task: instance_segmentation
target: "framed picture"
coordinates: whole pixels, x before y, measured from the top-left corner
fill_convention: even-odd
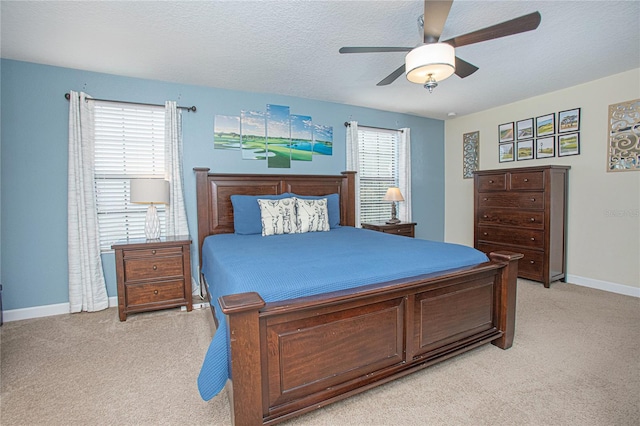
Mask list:
[[[525,160],[529,160],[534,158],[533,144],[534,140],[528,140],[524,141],[517,141],[517,160],[520,161]]]
[[[555,113],[554,113],[536,117],[536,137],[540,137],[549,135],[553,135],[555,132]]]
[[[554,135],[549,137],[539,138],[536,141],[536,158],[541,159],[539,158],[544,158],[555,157],[555,139]]]
[[[560,111],[558,114],[558,133],[575,132],[580,131],[580,108],[576,108],[570,110]]]
[[[517,140],[520,140],[533,138],[534,134],[533,125],[533,118],[526,119],[516,122],[516,130]]]
[[[511,122],[499,125],[499,143],[514,141],[514,123],[512,122]]]
[[[558,157],[564,156],[577,155],[580,153],[580,146],[579,133],[573,133],[569,134],[558,135]]]
[[[499,163],[515,161],[514,160],[514,142],[509,142],[511,143],[500,144],[499,147]]]

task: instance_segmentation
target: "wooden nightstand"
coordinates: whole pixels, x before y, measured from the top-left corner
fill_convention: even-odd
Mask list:
[[[190,248],[191,240],[187,237],[169,237],[154,241],[140,240],[127,240],[114,244],[117,280],[118,303],[119,317],[121,321],[125,321],[128,314],[182,306],[186,306],[187,311],[192,311]]]
[[[402,222],[395,224],[387,224],[384,222],[378,222],[374,223],[361,223],[362,228],[387,233],[410,237],[413,238],[415,235],[415,229],[416,223]]]

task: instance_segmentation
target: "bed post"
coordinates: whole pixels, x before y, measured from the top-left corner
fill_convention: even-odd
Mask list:
[[[491,343],[502,349],[507,349],[512,346],[514,338],[516,305],[518,262],[523,256],[522,254],[502,251],[492,252],[489,256],[492,261],[506,263],[506,267],[502,268],[499,274],[496,292],[498,300],[496,302],[497,323],[499,330],[503,332],[502,336]]]
[[[202,255],[201,251],[204,238],[209,234],[208,229],[210,221],[209,214],[210,195],[207,181],[208,177],[209,168],[193,168],[196,175],[196,189],[198,228],[198,242],[199,264],[199,270],[202,264]],[[200,282],[202,286],[203,281],[202,277],[200,277]]]
[[[356,226],[355,207],[355,171],[345,171],[341,173],[346,176],[345,177],[342,182],[341,195],[340,194],[341,202],[341,225],[346,226]]]
[[[264,301],[256,292],[227,295],[219,299],[222,312],[227,316],[231,354],[230,365],[231,391],[228,392],[232,417],[232,425],[254,425],[263,423],[261,349],[260,341],[259,310],[266,305]]]

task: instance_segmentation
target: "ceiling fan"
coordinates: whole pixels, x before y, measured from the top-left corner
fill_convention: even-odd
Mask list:
[[[446,79],[454,73],[461,78],[465,78],[477,71],[478,67],[463,60],[455,55],[455,48],[533,30],[539,26],[541,18],[539,11],[443,41],[439,40],[450,10],[453,0],[444,1],[436,0],[424,0],[424,14],[422,18],[423,36],[423,44],[416,47],[343,47],[339,49],[340,53],[404,52],[408,52],[405,58],[405,63],[382,80],[376,84],[382,86],[390,84],[405,72],[408,80],[415,83],[422,84],[431,92],[437,86],[437,82]]]

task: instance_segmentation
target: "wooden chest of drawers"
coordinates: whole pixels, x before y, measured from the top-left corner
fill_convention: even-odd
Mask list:
[[[415,234],[415,229],[416,223],[401,222],[397,224],[387,224],[383,222],[377,223],[361,223],[362,228],[387,233],[409,237],[414,238]]]
[[[182,306],[186,306],[187,311],[192,311],[190,259],[190,248],[191,240],[187,237],[171,237],[158,241],[130,241],[114,244],[118,292],[119,319],[125,322],[127,314]]]
[[[525,278],[543,282],[546,288],[553,281],[565,278],[567,189],[569,166],[543,166],[535,167],[480,171],[475,172],[475,180],[474,203],[475,207],[474,224],[474,246],[487,253],[499,250],[508,250],[521,253],[525,256],[519,261],[519,276]]]

